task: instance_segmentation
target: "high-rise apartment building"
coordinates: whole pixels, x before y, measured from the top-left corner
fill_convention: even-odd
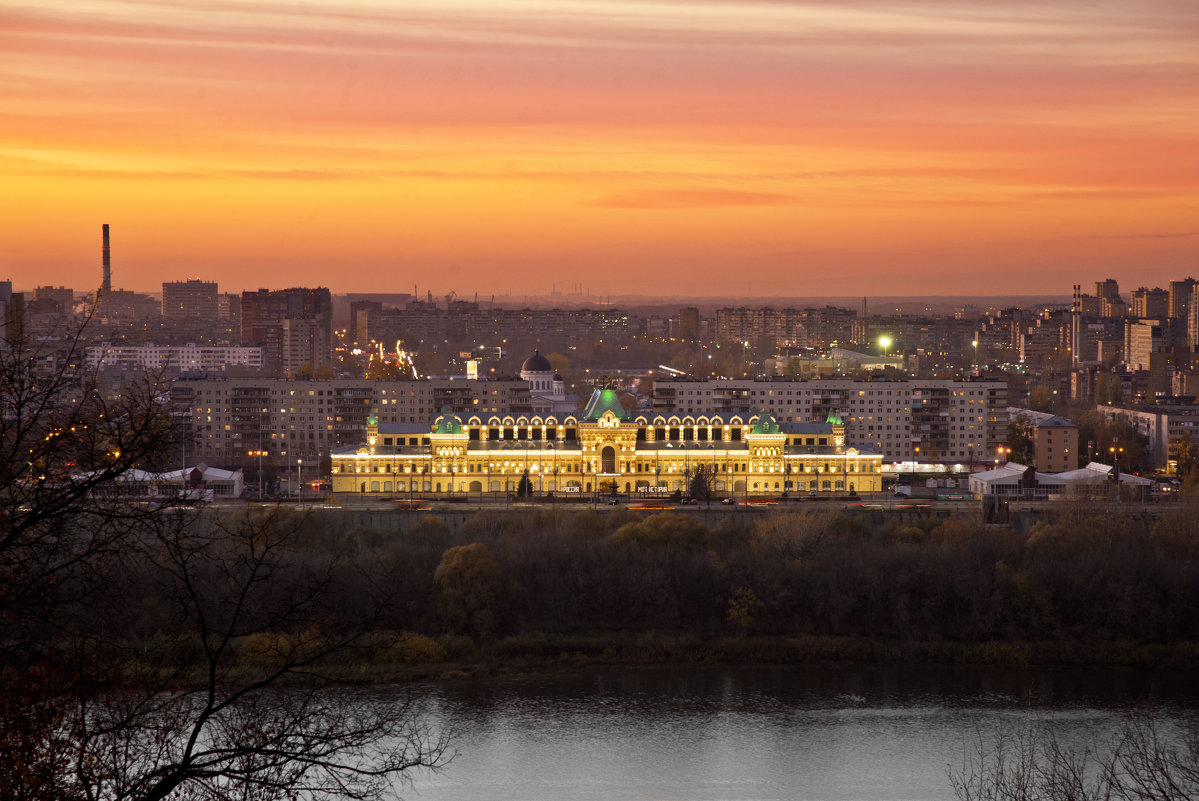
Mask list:
[[[347,341],[352,344],[365,348],[369,341],[367,334],[368,320],[371,314],[381,314],[383,307],[381,302],[372,300],[356,300],[350,302],[350,317]]]
[[[717,309],[715,319],[715,340],[723,344],[748,343],[752,346],[771,348],[778,347],[807,347],[826,346],[833,342],[849,342],[853,337],[853,327],[858,318],[853,310],[832,307],[797,309],[790,308],[780,309],[753,307],[726,308]]]
[[[680,340],[691,341],[698,339],[700,331],[700,314],[698,308],[694,307],[684,307],[679,310],[677,336]]]
[[[1185,320],[1189,317],[1189,311],[1196,282],[1193,278],[1189,277],[1181,280],[1169,282],[1169,317]]]
[[[1169,316],[1169,291],[1159,288],[1148,289],[1142,286],[1132,292],[1131,297],[1130,316],[1140,318],[1149,318],[1156,319]]]
[[[2,322],[3,334],[10,342],[20,338],[24,335],[25,313],[24,295],[20,292],[13,292],[11,280],[0,281],[0,322]]]
[[[264,289],[243,292],[241,300],[241,341],[243,345],[261,345],[264,349],[264,355],[268,368],[284,375],[293,375],[305,365],[315,370],[332,362],[332,302],[329,289],[323,288],[293,288],[275,291]]]
[[[67,313],[72,311],[74,307],[74,292],[71,288],[63,287],[44,286],[35,288],[34,299],[47,305],[56,307],[60,313]]]
[[[1181,332],[1185,330],[1181,321],[1171,318],[1155,319],[1129,320],[1125,330],[1124,361],[1128,368],[1134,370],[1148,370],[1150,366],[1150,354],[1158,353],[1177,346],[1182,339]]]
[[[219,306],[218,299],[218,285],[214,282],[209,282],[198,279],[191,279],[184,281],[162,282],[162,316],[169,321],[195,320],[212,321],[217,319]]]

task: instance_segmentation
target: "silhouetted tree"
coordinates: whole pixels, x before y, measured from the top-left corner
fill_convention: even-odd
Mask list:
[[[349,579],[334,556],[300,558],[294,546],[301,519],[264,512],[225,519],[193,509],[161,510],[151,504],[135,468],[157,469],[176,441],[162,384],[150,377],[109,400],[88,375],[70,366],[80,362],[78,335],[53,363],[41,357],[24,339],[10,338],[0,348],[0,646],[0,797],[32,799],[161,799],[178,793],[201,798],[342,795],[374,798],[413,765],[438,765],[446,758],[446,742],[423,730],[403,704],[396,708],[344,692],[329,672],[335,661],[363,646],[383,606],[383,598],[362,594],[367,582]],[[360,596],[350,613],[340,600],[351,589]]]
[[[712,476],[707,467],[702,464],[691,469],[688,484],[688,496],[694,499],[707,502],[711,500],[712,494]]]
[[[949,769],[950,782],[959,801],[998,801],[1008,799],[1059,801],[1107,801],[1114,798],[1129,801],[1182,801],[1199,797],[1199,721],[1192,717],[1183,722],[1181,738],[1167,737],[1148,713],[1128,713],[1114,735],[1102,735],[1082,748],[1070,748],[1059,741],[1048,727],[1026,726],[1001,731],[990,737],[981,732],[966,752],[961,767]]]

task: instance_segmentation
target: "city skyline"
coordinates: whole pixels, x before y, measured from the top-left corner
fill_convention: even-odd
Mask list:
[[[7,57],[0,66],[0,167],[15,202],[0,222],[4,274],[23,288],[50,283],[89,289],[99,284],[99,225],[113,224],[113,286],[153,292],[165,281],[201,276],[228,290],[331,284],[338,292],[466,292],[542,295],[583,285],[593,294],[758,295],[937,295],[1063,292],[1087,276],[1112,275],[1127,290],[1195,272],[1199,113],[1199,11],[1183,1],[1135,5],[887,3],[569,1],[321,2],[306,4],[94,1],[39,5],[17,2],[0,10]]]

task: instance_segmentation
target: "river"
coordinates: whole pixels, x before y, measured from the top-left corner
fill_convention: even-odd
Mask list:
[[[1045,722],[1065,741],[1080,744],[1118,725],[1123,711],[1144,706],[1166,720],[1194,707],[1199,696],[1191,674],[1091,669],[980,669],[883,666],[871,668],[683,669],[648,668],[590,669],[530,677],[447,682],[426,689],[433,724],[450,727],[457,735],[457,758],[441,772],[417,774],[402,796],[413,801],[764,801],[776,799],[912,800],[953,798],[946,768],[961,765],[967,742],[1008,727]]]

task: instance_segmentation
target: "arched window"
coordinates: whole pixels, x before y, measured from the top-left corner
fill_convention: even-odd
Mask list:
[[[605,446],[601,453],[601,472],[606,473],[616,473],[615,452],[615,448],[611,446]]]

